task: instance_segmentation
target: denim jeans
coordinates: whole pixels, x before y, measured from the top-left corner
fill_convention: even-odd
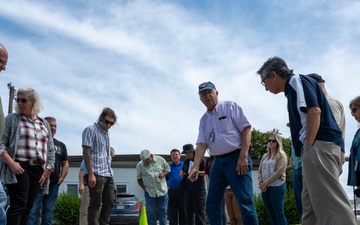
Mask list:
[[[300,221],[302,217],[302,203],[301,194],[303,189],[302,176],[302,170],[301,168],[299,169],[294,169],[292,175],[292,182],[294,190],[295,201],[297,210],[299,215]]]
[[[240,207],[244,224],[251,225],[258,225],[258,222],[256,210],[253,200],[253,189],[251,171],[252,162],[250,156],[248,158],[248,169],[244,175],[238,175],[236,169],[239,156],[239,152],[234,154],[226,156],[216,156],[210,171],[210,180],[206,206],[206,212],[211,225],[217,225],[222,224],[221,207],[221,203],[227,186],[230,185],[235,195]]]
[[[42,166],[29,166],[29,164],[20,163],[21,167],[26,171],[20,175],[16,175],[18,183],[10,184],[6,184],[9,195],[10,201],[10,206],[7,212],[7,225],[27,225],[28,218],[30,211],[37,196],[40,190],[39,180],[43,172]]]
[[[38,194],[29,215],[28,224],[26,225],[37,225],[38,223],[39,214],[40,208],[42,205],[41,221],[41,225],[52,225],[53,212],[54,212],[56,201],[58,196],[59,184],[55,183],[56,184],[51,184],[49,187],[49,194],[45,195]]]
[[[150,197],[150,196],[145,190],[146,210],[147,217],[148,223],[148,225],[156,225],[157,223],[157,216],[158,216],[160,224],[161,225],[166,225],[167,223],[167,212],[168,198],[168,194],[165,195],[160,197]]]
[[[7,200],[7,196],[5,191],[1,182],[0,183],[0,224],[6,224],[6,212]]]
[[[93,225],[102,225],[109,224],[113,204],[116,198],[116,191],[114,183],[113,177],[107,177],[96,175],[96,184],[94,188],[89,187],[89,191],[90,201],[88,209],[88,224]],[[88,180],[88,175],[85,175],[85,179]]]
[[[270,216],[271,225],[287,225],[287,220],[285,216],[284,207],[284,198],[286,190],[286,183],[285,183],[280,186],[274,187],[267,187],[267,191],[266,192],[262,192],[262,198],[265,206]]]

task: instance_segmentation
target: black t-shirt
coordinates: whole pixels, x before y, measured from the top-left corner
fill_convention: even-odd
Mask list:
[[[205,180],[204,176],[201,176],[199,175],[197,180],[193,182],[191,182],[188,178],[188,172],[190,161],[194,161],[187,158],[184,162],[183,168],[182,169],[185,175],[184,178],[185,181],[186,179],[186,190],[198,190],[205,189]],[[200,165],[199,168],[200,171],[204,171],[205,167],[205,160],[203,160]]]
[[[68,156],[67,151],[65,144],[61,142],[54,138],[55,154],[55,166],[54,171],[50,176],[50,184],[52,184],[57,183],[61,175],[61,169],[62,161],[67,160],[68,160]]]

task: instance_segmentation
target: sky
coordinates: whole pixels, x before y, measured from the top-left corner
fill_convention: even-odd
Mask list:
[[[265,91],[256,72],[269,57],[281,56],[296,74],[318,73],[323,76],[329,94],[339,99],[344,105],[347,123],[345,139],[347,155],[353,137],[359,125],[350,114],[349,101],[359,95],[360,47],[360,2],[355,0],[286,1],[228,0],[163,0],[109,0],[105,1],[91,0],[63,1],[29,0],[2,0],[0,10],[0,41],[9,51],[7,69],[0,74],[0,92],[5,113],[7,113],[9,91],[7,85],[10,81],[15,88],[32,87],[39,93],[43,106],[40,116],[53,116],[57,118],[58,129],[55,137],[66,144],[69,155],[82,155],[81,138],[83,129],[95,122],[104,107],[114,108],[119,120],[110,130],[111,143],[117,154],[138,154],[144,148],[158,154],[168,154],[172,148],[182,149],[183,144],[196,143],[200,117],[207,111],[198,96],[198,85],[205,81],[212,81],[219,92],[219,100],[231,100],[239,103],[253,128],[264,132],[278,128],[285,138],[291,135],[286,125],[288,121],[286,99],[283,93],[275,95]]]

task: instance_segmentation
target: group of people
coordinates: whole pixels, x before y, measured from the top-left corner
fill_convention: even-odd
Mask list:
[[[356,220],[347,196],[339,181],[344,161],[344,131],[345,127],[344,112],[341,102],[329,96],[324,86],[325,82],[319,74],[295,75],[287,66],[286,62],[281,57],[273,57],[268,59],[257,72],[266,91],[276,94],[284,92],[288,101],[289,125],[291,133],[293,153],[291,157],[291,163],[296,171],[294,177],[296,204],[303,225],[326,224],[356,224]],[[181,165],[180,175],[186,174],[187,181],[194,183],[198,181],[203,182],[204,168],[204,156],[207,149],[214,158],[209,175],[209,185],[206,200],[206,213],[210,224],[223,224],[222,209],[222,203],[227,187],[231,188],[239,206],[243,223],[251,225],[259,224],[253,200],[253,195],[251,171],[252,164],[249,152],[251,139],[251,125],[240,106],[231,101],[218,101],[218,91],[212,82],[200,83],[198,93],[202,102],[208,109],[200,119],[199,131],[195,151],[188,145],[183,146],[186,157],[191,160],[190,166]],[[271,224],[287,224],[284,208],[284,200],[286,189],[286,168],[288,164],[288,157],[283,150],[281,137],[275,133],[269,136],[267,150],[260,161],[258,177],[259,186],[264,204],[270,216]],[[163,208],[168,200],[166,180],[163,178],[172,171],[164,160],[153,156],[147,149],[141,153],[141,160],[137,166],[139,185],[144,189],[146,201],[150,201],[154,203],[147,212],[152,216],[148,219],[150,225],[156,224],[156,218],[153,210],[157,208],[163,213],[160,220],[160,225],[165,224],[167,211]],[[186,224],[202,224],[202,212],[196,213],[193,202],[197,198],[197,204],[203,204],[204,195],[201,191],[191,192],[187,190],[184,197],[186,206],[193,211],[189,214],[186,210],[185,217],[179,216],[182,209],[176,212],[173,207],[169,207],[169,219],[175,218],[175,223],[186,220]],[[355,136],[351,149],[349,168],[349,185],[356,186],[360,189],[360,143],[360,128]],[[360,123],[360,95],[350,102],[350,110],[355,119]],[[180,196],[179,189],[170,182],[169,191],[173,195]],[[156,170],[149,165],[156,160]],[[195,157],[189,156],[188,152],[195,152]],[[173,165],[175,172],[180,170]],[[163,191],[158,192],[156,188],[151,187],[157,187]],[[185,188],[190,182],[185,182]],[[190,200],[186,195],[191,196]],[[161,197],[161,201],[156,200]]]
[[[57,128],[56,118],[50,116],[43,118],[39,116],[42,105],[38,94],[34,89],[25,87],[17,90],[15,101],[15,113],[11,113],[4,118],[1,102],[0,103],[0,126],[1,130],[0,161],[0,224],[17,225],[33,225],[38,224],[39,216],[41,219],[41,225],[52,224],[53,214],[60,184],[62,183],[67,175],[69,169],[67,150],[65,144],[54,138]],[[8,58],[8,53],[5,47],[0,44],[0,71],[5,70]],[[5,184],[7,189],[10,201],[10,205],[6,213],[5,210],[7,203],[7,197],[1,182]],[[41,207],[41,216],[38,215]]]
[[[184,144],[182,153],[177,149],[172,149],[170,153],[172,161],[169,165],[164,158],[153,154],[148,150],[143,150],[140,154],[141,161],[137,165],[137,175],[138,183],[145,193],[147,219],[149,225],[155,225],[158,217],[161,225],[165,225],[168,218],[170,225],[206,225],[205,209],[206,197],[206,186],[205,177],[209,175],[212,162],[203,160],[200,165],[199,178],[195,181],[190,181],[189,174],[194,164],[195,156],[195,150],[193,144]],[[227,199],[226,206],[229,213],[230,221],[230,225],[242,225],[240,210],[236,200],[234,200],[232,189],[227,189],[230,191],[225,194],[223,199]],[[222,224],[226,224],[225,204],[223,204],[223,220]],[[181,158],[181,154],[185,154],[186,159],[182,162]],[[213,160],[213,157],[208,158]]]
[[[42,106],[39,95],[34,88],[25,87],[17,89],[15,101],[15,112],[4,117],[0,98],[0,134],[1,138],[0,153],[0,224],[15,225],[37,225],[40,217],[42,225],[52,224],[53,214],[60,185],[67,175],[69,166],[66,145],[54,138],[57,127],[56,119],[52,117],[43,118],[39,116]],[[115,124],[117,117],[114,111],[109,108],[104,108],[99,117],[97,122],[84,129],[82,137],[83,157],[86,170],[84,175],[89,191],[89,201],[87,219],[89,224],[95,225],[102,224],[109,224],[110,215],[116,195],[116,191],[113,179],[113,172],[111,168],[111,151],[108,130]],[[8,53],[5,47],[0,44],[0,71],[5,70],[8,58]],[[6,185],[10,202],[9,208],[5,211],[7,203],[7,197],[2,182]]]
[[[154,155],[148,150],[143,150],[140,154],[141,161],[136,165],[138,185],[143,189],[147,206],[146,210],[149,225],[155,225],[158,217],[161,225],[165,225],[169,213],[170,224],[205,224],[205,210],[210,224],[223,224],[224,195],[231,189],[232,199],[236,199],[243,223],[249,225],[258,225],[256,209],[253,200],[253,189],[251,172],[252,164],[250,153],[251,125],[240,106],[232,101],[218,101],[219,92],[211,81],[199,84],[198,93],[201,101],[207,109],[200,120],[199,131],[195,147],[191,144],[183,145],[183,153],[187,159],[181,163],[179,150],[175,149],[170,152],[173,162],[169,165],[162,157]],[[291,161],[302,177],[301,197],[296,193],[297,206],[303,225],[324,224],[356,224],[355,217],[347,196],[339,181],[344,161],[344,129],[343,112],[334,110],[340,103],[329,96],[323,86],[324,81],[320,75],[295,75],[282,58],[274,57],[268,59],[257,72],[266,91],[276,94],[284,92],[287,100],[293,151]],[[6,197],[2,183],[0,183],[0,224],[18,225],[35,224],[39,216],[39,209],[41,204],[43,224],[50,224],[59,186],[66,177],[68,168],[68,158],[65,144],[53,138],[56,132],[56,119],[52,117],[41,118],[39,114],[41,107],[40,97],[33,88],[20,88],[16,95],[15,113],[10,113],[4,120],[4,114],[0,106],[0,134],[1,138],[0,155],[0,176],[7,188],[10,200],[10,206],[5,215]],[[87,208],[87,220],[89,224],[108,224],[116,193],[111,165],[112,157],[108,130],[117,122],[117,116],[111,108],[105,107],[94,124],[84,129],[82,136],[82,144],[84,161],[80,178],[87,185],[89,201]],[[267,152],[260,161],[258,181],[264,203],[271,219],[271,224],[287,224],[284,209],[284,203],[287,157],[282,148],[281,137],[277,134],[271,134],[268,139]],[[356,133],[351,147],[348,184],[360,188],[360,128]],[[356,121],[360,123],[360,95],[350,101],[350,110]],[[8,54],[4,46],[0,44],[0,71],[6,69]],[[206,170],[205,153],[207,149],[212,158],[211,169]],[[207,193],[204,177],[207,173],[209,182]],[[85,194],[85,189],[79,187],[79,191]]]

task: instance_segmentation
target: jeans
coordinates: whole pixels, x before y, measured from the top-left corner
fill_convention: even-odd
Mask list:
[[[274,187],[267,187],[267,191],[261,193],[264,204],[270,216],[271,225],[287,225],[287,220],[285,216],[284,207],[284,198],[286,190],[286,183],[285,183],[280,186]]]
[[[20,175],[16,175],[18,183],[10,184],[6,184],[9,195],[10,201],[10,206],[7,212],[7,225],[27,225],[28,217],[31,209],[38,193],[39,193],[40,189],[39,181],[42,174],[43,170],[41,166],[31,166],[25,163],[20,163],[21,167],[26,171]]]
[[[302,170],[301,168],[299,169],[294,169],[292,175],[292,182],[294,190],[295,201],[297,210],[299,215],[300,221],[302,217],[302,203],[301,194],[303,189],[302,176]]]
[[[211,225],[217,225],[222,224],[221,207],[221,203],[226,187],[230,185],[235,195],[240,207],[242,215],[243,223],[249,225],[258,225],[258,222],[256,210],[253,200],[253,190],[251,172],[252,161],[249,154],[248,159],[248,169],[244,175],[238,175],[236,169],[240,151],[234,154],[226,156],[216,156],[210,171],[210,180],[206,206],[206,212]]]
[[[95,225],[105,225],[109,224],[110,217],[113,205],[116,198],[116,191],[114,183],[113,177],[105,177],[96,175],[96,184],[94,188],[89,187],[89,191],[90,201],[88,209],[88,224]],[[85,175],[85,179],[88,180],[88,175]]]
[[[146,191],[145,193],[146,207],[146,211],[148,223],[148,225],[156,225],[157,223],[157,216],[158,216],[160,224],[161,225],[166,225],[167,223],[167,212],[168,198],[168,194],[165,195],[160,197],[150,197],[150,196]]]
[[[1,182],[0,183],[0,224],[6,224],[6,212],[7,200],[7,196],[5,191]]]
[[[37,225],[39,216],[40,207],[42,207],[41,220],[41,225],[52,225],[53,212],[54,212],[56,201],[58,196],[59,184],[55,183],[56,184],[51,184],[49,187],[49,194],[45,195],[38,194],[29,215],[28,224],[26,225]]]
[[[184,196],[184,190],[178,189],[169,189],[168,194],[168,209],[169,225],[185,225],[185,219],[186,219],[185,215]]]

